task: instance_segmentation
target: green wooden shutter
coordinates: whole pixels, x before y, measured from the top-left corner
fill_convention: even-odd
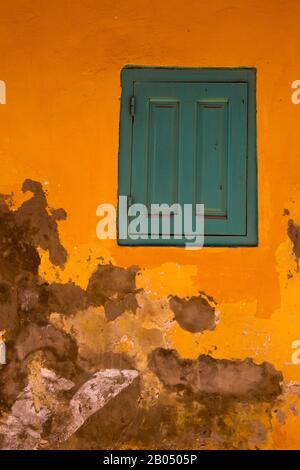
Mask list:
[[[147,204],[151,219],[157,214],[151,214],[150,207],[152,203],[182,204],[191,202],[196,209],[196,203],[203,203],[205,207],[205,245],[231,245],[248,244],[257,244],[255,203],[256,185],[249,189],[250,182],[255,180],[255,164],[249,165],[249,127],[249,117],[256,103],[248,103],[252,85],[248,80],[230,81],[227,74],[222,82],[222,73],[218,73],[218,82],[214,80],[201,81],[201,68],[198,80],[193,76],[187,81],[189,69],[185,71],[184,80],[180,80],[176,69],[170,70],[168,74],[161,76],[161,69],[137,69],[137,80],[129,79],[122,103],[119,183],[119,194],[130,195],[132,202]],[[134,241],[127,239],[124,244],[184,244],[185,240],[139,240]],[[129,167],[122,176],[121,172],[125,161]],[[131,103],[131,116],[126,106]],[[124,135],[124,129],[130,131],[129,135]],[[253,207],[248,207],[250,197]],[[207,72],[203,78],[210,78]],[[125,127],[122,118],[128,122]],[[125,69],[130,72],[132,78],[132,69]],[[195,208],[194,217],[198,217]],[[255,149],[255,142],[250,143]]]

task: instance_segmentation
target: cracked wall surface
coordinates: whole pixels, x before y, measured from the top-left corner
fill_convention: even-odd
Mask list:
[[[5,331],[7,364],[0,367],[0,449],[131,449],[295,449],[300,447],[299,419],[300,365],[292,362],[293,342],[300,338],[300,275],[299,271],[300,179],[298,144],[300,109],[291,103],[291,82],[299,77],[297,50],[299,5],[295,2],[217,0],[213,2],[189,0],[188,8],[180,2],[110,1],[18,0],[1,3],[0,33],[1,75],[7,86],[6,104],[0,107],[0,332]],[[258,187],[259,205],[259,247],[247,248],[207,248],[191,251],[180,248],[148,247],[119,247],[115,240],[97,240],[95,208],[102,202],[116,204],[117,193],[120,68],[129,63],[141,65],[209,67],[252,66],[257,68]],[[214,18],[214,29],[206,18]]]

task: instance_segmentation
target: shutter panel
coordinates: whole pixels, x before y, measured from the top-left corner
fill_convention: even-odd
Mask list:
[[[166,203],[170,205],[176,203],[205,203],[205,235],[246,235],[247,134],[247,83],[231,83],[135,82],[134,87],[134,94],[136,98],[136,106],[132,139],[132,165],[131,194],[133,201],[145,204],[150,211],[150,203]]]

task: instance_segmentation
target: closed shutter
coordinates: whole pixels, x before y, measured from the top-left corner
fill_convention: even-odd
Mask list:
[[[248,106],[249,86],[247,82],[234,82],[161,81],[158,73],[157,80],[133,80],[132,85],[132,95],[134,99],[134,116],[131,121],[130,152],[130,169],[128,189],[132,203],[143,203],[148,207],[149,218],[158,216],[151,209],[151,204],[193,204],[193,216],[197,217],[196,204],[204,204],[205,224],[204,231],[206,244],[225,244],[224,239],[229,244],[234,244],[248,235],[247,226],[248,140],[248,122],[249,110]],[[162,244],[172,244],[172,240],[161,240]]]

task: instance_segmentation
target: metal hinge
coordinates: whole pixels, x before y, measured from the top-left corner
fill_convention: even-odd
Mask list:
[[[131,117],[134,117],[135,115],[135,96],[132,96],[130,99],[130,113]]]

